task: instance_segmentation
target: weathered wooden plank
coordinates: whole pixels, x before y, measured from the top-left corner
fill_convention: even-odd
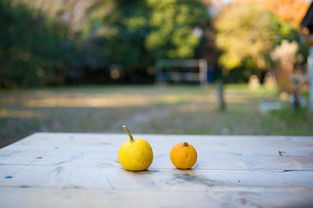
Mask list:
[[[95,208],[112,207],[150,207],[154,208],[165,207],[175,207],[179,208],[184,207],[204,208],[229,207],[264,207],[268,208],[275,207],[286,207],[290,208],[309,207],[313,204],[312,195],[312,191],[304,188],[298,190],[272,189],[257,191],[251,191],[247,189],[243,189],[227,190],[221,189],[217,191],[209,189],[205,191],[179,191],[175,192],[171,191],[165,191],[161,192],[155,191],[147,191],[143,190],[135,192],[131,191],[107,191],[100,189],[89,189],[69,188],[61,189],[29,188],[25,187],[20,189],[10,188],[0,188],[0,199],[2,208],[26,207],[39,208],[71,207],[80,208],[91,207]]]
[[[123,170],[116,161],[119,145],[128,138],[123,134],[90,134],[38,133],[0,150],[0,207],[148,207],[297,207],[313,205],[313,137],[251,136],[205,136],[183,135],[138,135],[150,142],[154,150],[154,161],[149,171],[135,173]],[[169,159],[169,151],[175,143],[185,141],[192,143],[198,149],[199,159],[197,165],[193,170],[182,171],[174,168]]]
[[[86,166],[85,167],[65,166],[60,165],[55,166],[29,165],[17,171],[15,170],[6,174],[13,177],[0,181],[0,187],[21,187],[25,186],[30,187],[57,187],[59,188],[75,186],[86,189],[90,189],[123,190],[139,190],[150,187],[161,191],[166,190],[179,190],[183,191],[194,190],[205,190],[209,187],[222,186],[228,187],[232,186],[245,187],[284,187],[288,188],[297,187],[313,187],[313,171],[260,171],[238,170],[191,170],[183,171],[175,169],[151,169],[147,171],[137,173],[126,171],[119,167],[114,168]],[[3,179],[6,175],[1,175]]]
[[[187,141],[193,144],[197,148],[199,157],[196,169],[223,169],[227,170],[238,169],[260,170],[264,169],[273,170],[313,170],[313,145],[313,141],[312,137],[280,137],[224,136],[213,136],[151,135],[143,135],[142,137],[148,140],[151,144],[154,150],[155,158],[151,168],[173,168],[168,156],[171,148],[174,144],[180,141]],[[35,135],[15,144],[2,149],[0,153],[0,164],[10,164],[14,161],[17,164],[27,164],[33,161],[35,164],[54,165],[60,164],[69,165],[101,165],[114,166],[117,156],[117,152],[120,145],[127,137],[123,135],[79,134],[35,134]]]

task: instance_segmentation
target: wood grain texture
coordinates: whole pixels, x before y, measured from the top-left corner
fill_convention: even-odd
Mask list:
[[[0,207],[138,207],[313,207],[313,137],[259,136],[208,136],[186,135],[133,135],[149,141],[154,151],[154,160],[148,171],[134,173],[122,169],[117,161],[117,150],[127,136],[123,134],[95,134],[37,133],[4,148],[0,150]],[[193,144],[198,152],[198,162],[192,170],[181,171],[174,168],[169,159],[169,153],[172,146],[177,143],[184,141]]]

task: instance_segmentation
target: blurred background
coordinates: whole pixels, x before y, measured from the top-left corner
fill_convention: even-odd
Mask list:
[[[309,48],[313,41],[310,38],[312,19],[308,12],[311,2],[307,0],[0,0],[0,148],[35,132],[42,131],[65,132],[122,132],[121,125],[126,124],[134,133],[175,134],[288,135],[313,135],[313,116],[309,109],[310,92],[308,70]]]

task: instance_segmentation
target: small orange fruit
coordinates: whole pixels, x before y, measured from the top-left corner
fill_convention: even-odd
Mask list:
[[[189,144],[186,142],[182,142],[177,144],[171,149],[170,156],[171,161],[175,166],[176,168],[181,169],[188,169],[194,166],[197,160],[197,152],[195,148],[190,144]]]

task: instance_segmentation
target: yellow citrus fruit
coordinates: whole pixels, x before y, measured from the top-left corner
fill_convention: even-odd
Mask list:
[[[149,143],[143,139],[137,138],[131,138],[124,142],[121,146],[118,152],[118,158],[119,162],[124,169],[132,171],[140,171],[148,169],[151,164],[153,160],[153,152],[151,147]]]
[[[194,166],[197,160],[197,152],[195,148],[190,144],[189,144],[186,142],[182,142],[177,144],[171,149],[170,156],[171,161],[177,169],[188,169]]]

